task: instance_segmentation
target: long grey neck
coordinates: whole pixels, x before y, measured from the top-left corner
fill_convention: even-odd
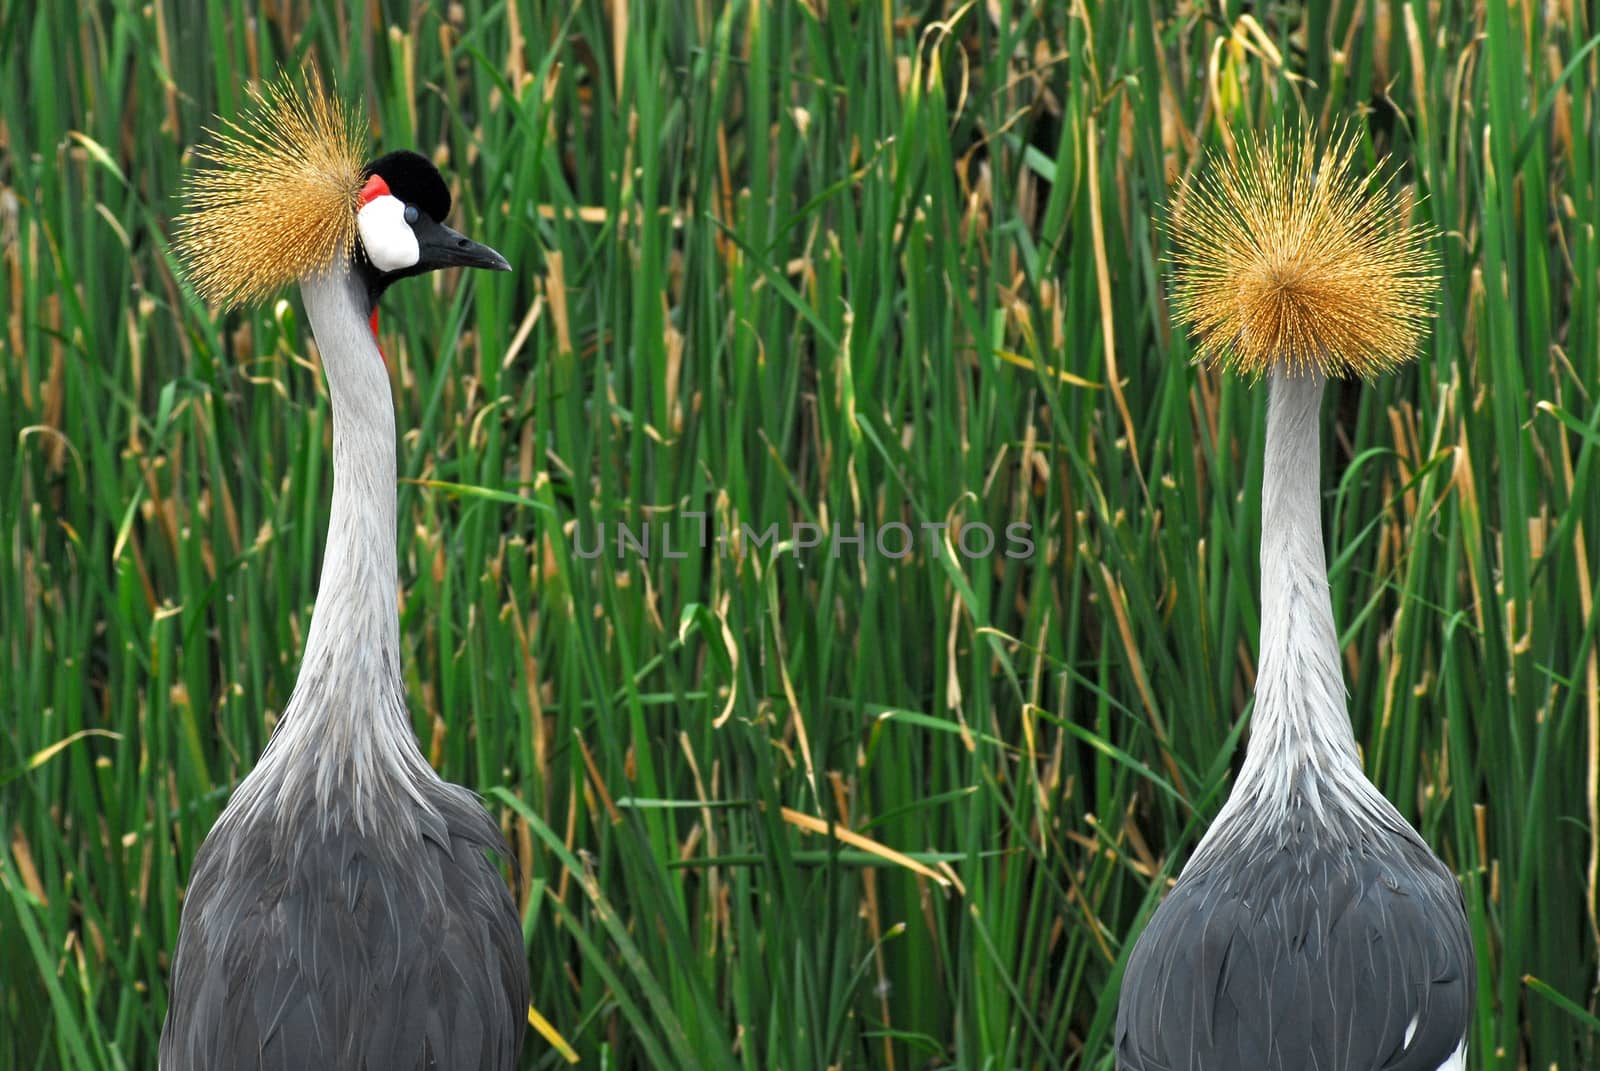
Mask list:
[[[1289,373],[1269,372],[1269,396],[1261,519],[1261,634],[1255,705],[1246,755],[1235,788],[1211,832],[1216,833],[1233,823],[1271,823],[1295,812],[1326,818],[1335,807],[1343,813],[1388,809],[1363,774],[1347,708],[1323,548],[1320,506],[1319,407],[1326,381],[1317,373]]]
[[[1329,589],[1321,524],[1319,408],[1325,380],[1316,373],[1293,375],[1275,372],[1270,375],[1261,523],[1262,616],[1256,705],[1242,779],[1267,776],[1266,770],[1284,765],[1285,758],[1312,768],[1330,758],[1346,760],[1359,771],[1359,758],[1348,714]]]
[[[340,271],[302,280],[302,296],[322,358],[333,411],[333,489],[329,527],[318,597],[301,669],[301,682],[311,675],[325,676],[356,686],[399,681],[396,533],[396,443],[393,401],[385,366],[367,321],[365,289],[354,275]]]
[[[267,807],[284,820],[292,803],[314,802],[324,825],[338,825],[350,817],[365,830],[397,804],[396,792],[423,803],[418,785],[434,776],[418,750],[405,705],[399,649],[396,532],[396,442],[393,402],[385,365],[369,326],[366,291],[360,280],[342,266],[301,281],[302,298],[323,360],[333,411],[333,486],[331,516],[317,598],[296,687],[269,746],[242,790],[241,808]]]

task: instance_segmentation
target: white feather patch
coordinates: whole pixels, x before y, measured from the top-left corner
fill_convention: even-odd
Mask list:
[[[404,218],[405,204],[393,195],[385,194],[372,199],[357,212],[357,221],[361,240],[370,261],[382,271],[388,272],[415,266],[420,258],[419,246],[414,232]]]
[[[1466,1071],[1467,1040],[1464,1036],[1461,1042],[1453,1054],[1439,1067],[1437,1071]]]

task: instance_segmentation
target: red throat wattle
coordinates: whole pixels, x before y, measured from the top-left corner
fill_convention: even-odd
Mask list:
[[[387,369],[389,365],[387,357],[378,341],[378,310],[375,305],[370,315],[369,324],[375,344],[377,345],[380,356],[383,360]]]

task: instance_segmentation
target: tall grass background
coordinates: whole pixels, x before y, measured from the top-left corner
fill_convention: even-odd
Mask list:
[[[190,152],[214,114],[238,115],[249,84],[309,58],[370,112],[378,147],[419,146],[451,177],[457,226],[507,255],[512,275],[445,273],[395,288],[382,306],[399,419],[403,665],[422,749],[444,775],[482,791],[514,848],[535,1005],[585,1068],[1109,1068],[1117,985],[1133,937],[1225,797],[1246,730],[1258,626],[1256,549],[1264,394],[1197,367],[1168,314],[1163,217],[1178,182],[1235,130],[1297,121],[1362,128],[1366,160],[1391,153],[1444,262],[1437,325],[1413,369],[1333,389],[1324,414],[1325,521],[1352,715],[1369,773],[1462,878],[1482,976],[1469,1062],[1480,1069],[1598,1068],[1600,689],[1593,610],[1600,539],[1599,53],[1591,8],[1578,3],[894,3],[368,3],[0,0],[0,705],[0,1067],[152,1069],[183,890],[193,853],[284,708],[313,603],[330,487],[329,406],[298,300],[215,318],[175,273],[166,238]],[[568,1066],[561,1045],[530,1037],[526,1067]],[[1010,524],[1025,525],[1034,553],[1007,557]]]

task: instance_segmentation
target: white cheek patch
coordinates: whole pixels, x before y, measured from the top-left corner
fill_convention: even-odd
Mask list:
[[[421,257],[416,235],[404,219],[405,204],[393,195],[385,194],[374,198],[359,209],[357,216],[359,234],[369,260],[381,271],[388,272],[415,266]]]

